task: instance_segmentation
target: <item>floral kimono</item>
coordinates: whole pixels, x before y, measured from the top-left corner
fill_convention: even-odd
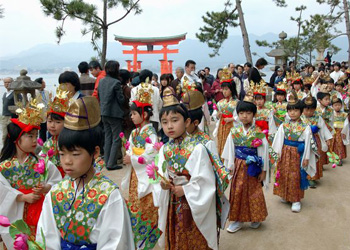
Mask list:
[[[341,160],[346,158],[347,156],[346,147],[349,143],[349,125],[348,114],[344,112],[340,111],[341,112],[335,112],[334,110],[334,120],[333,124],[334,130],[333,138],[331,146],[331,151],[337,154]],[[342,135],[342,134],[346,134],[347,139],[343,140]]]
[[[265,130],[269,130],[269,127],[270,121],[272,117],[272,112],[271,110],[264,107],[262,108],[258,108],[255,117],[255,125],[261,129],[262,131]]]
[[[272,138],[271,138],[273,141],[273,135],[276,133],[280,125],[284,122],[285,122],[287,114],[287,102],[277,102],[272,104],[273,113],[272,120],[274,121],[270,123],[269,130],[269,134],[272,135]]]
[[[319,106],[318,106],[315,113],[315,116],[321,116],[326,124],[327,127],[332,134],[334,134],[334,130],[333,125],[334,118],[333,109],[330,107],[322,108]]]
[[[264,181],[265,185],[268,185],[268,170],[269,166],[268,159],[268,143],[260,128],[253,125],[246,131],[242,123],[236,127],[232,128],[226,142],[222,156],[226,167],[233,171],[233,175],[230,190],[230,204],[229,221],[249,222],[261,222],[265,220],[268,214],[262,187],[262,183],[257,178],[262,171],[266,171],[266,180]]]

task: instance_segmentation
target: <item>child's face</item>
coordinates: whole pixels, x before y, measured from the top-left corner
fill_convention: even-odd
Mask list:
[[[262,108],[264,106],[265,100],[261,97],[260,97],[256,99],[255,100],[257,107]]]
[[[327,89],[330,93],[334,88],[334,83],[328,83],[327,85]]]
[[[291,120],[295,121],[299,119],[301,115],[301,110],[297,109],[290,109],[292,110],[288,110],[288,114],[291,119]]]
[[[225,98],[231,97],[232,95],[232,93],[230,89],[228,88],[230,87],[223,87],[222,90],[224,92],[222,92]]]
[[[297,83],[293,84],[294,89],[297,91],[299,91],[301,88],[301,84],[300,83]]]
[[[167,115],[165,112],[161,118],[161,123],[164,133],[170,138],[174,138],[172,139],[178,138],[183,135],[186,131],[190,124],[190,118],[185,121],[183,116],[179,113],[169,112]]]
[[[276,94],[276,98],[278,102],[281,102],[285,101],[286,97],[287,96],[278,94],[277,96]]]
[[[19,144],[20,149],[27,153],[30,153],[35,151],[37,145],[38,131],[37,129],[34,129],[27,133],[23,133],[23,134],[18,141],[18,146]]]
[[[342,106],[342,104],[340,103],[334,103],[332,106],[334,110],[334,111],[339,112],[341,110]]]
[[[306,117],[310,117],[314,116],[315,110],[314,108],[304,108],[303,113]]]
[[[241,122],[245,125],[250,124],[252,124],[254,116],[254,113],[250,111],[242,111],[238,113],[239,118]]]
[[[164,80],[161,80],[161,84],[164,88],[165,87],[169,84],[168,83],[166,79],[162,79]]]
[[[328,107],[330,104],[330,96],[326,95],[328,96],[326,96],[322,99],[318,99],[319,103],[324,107]]]
[[[58,136],[60,134],[64,127],[64,122],[65,121],[61,120],[52,119],[50,114],[47,119],[47,129],[49,133],[53,136]]]
[[[59,152],[60,157],[60,161],[64,171],[69,177],[74,178],[78,178],[83,175],[87,173],[93,163],[95,157],[96,159],[99,154],[99,148],[97,145],[96,150],[96,152],[92,155],[89,154],[88,151],[83,148],[78,147],[76,148],[72,151],[70,151],[64,147]]]
[[[343,92],[343,87],[340,85],[336,85],[335,87],[336,91],[341,92]]]
[[[134,124],[137,125],[141,124],[143,121],[142,116],[136,111],[132,110],[131,113],[131,118]]]

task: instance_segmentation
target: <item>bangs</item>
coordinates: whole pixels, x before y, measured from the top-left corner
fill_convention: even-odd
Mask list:
[[[303,101],[302,103],[299,99],[297,103],[292,105],[288,103],[287,107],[287,111],[292,110],[296,110],[296,109],[301,111],[302,114],[304,107]]]
[[[237,108],[237,115],[240,112],[253,112],[254,114],[254,116],[257,112],[257,106],[254,104],[250,102],[242,101],[241,100],[238,104],[236,110]]]
[[[180,103],[180,104],[170,106],[162,108],[159,114],[159,120],[161,120],[161,119],[164,114],[169,115],[170,113],[174,113],[174,114],[178,113],[182,115],[184,118],[184,120],[187,120],[189,118],[189,114],[187,109],[184,104]]]

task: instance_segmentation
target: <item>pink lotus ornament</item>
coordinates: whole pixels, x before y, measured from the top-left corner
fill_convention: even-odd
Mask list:
[[[35,164],[35,166],[34,171],[40,174],[44,174],[45,170],[45,161],[43,159],[39,159],[39,163]]]
[[[208,101],[207,104],[210,105],[212,104],[212,101]]]
[[[21,233],[16,235],[14,245],[13,245],[15,250],[28,250],[28,246],[27,242],[29,238],[26,234]]]
[[[336,164],[332,164],[332,168],[336,168],[337,165]]]
[[[148,164],[146,167],[146,172],[149,178],[151,179],[156,180],[156,174],[158,170],[158,168],[153,161],[152,164]]]
[[[215,104],[213,104],[213,109],[216,110],[217,110],[217,105]]]
[[[279,183],[275,182],[277,183],[274,183],[275,188],[276,187],[279,187]]]
[[[163,146],[163,143],[161,142],[156,142],[153,147],[155,150],[159,151],[162,146]]]
[[[262,145],[262,140],[258,138],[257,138],[253,140],[251,144],[252,147],[256,148]]]
[[[51,149],[49,150],[48,150],[47,154],[50,159],[54,154],[54,151]]]
[[[145,140],[145,142],[151,144],[152,142],[152,140],[148,137],[146,137]]]
[[[280,172],[279,169],[276,173],[276,179],[280,178]]]
[[[0,215],[0,226],[5,227],[9,227],[11,224],[9,220],[6,216]]]
[[[125,146],[125,149],[128,150],[129,150],[130,144],[130,143],[131,142],[127,141],[124,146]]]
[[[140,156],[139,158],[138,156],[138,163],[141,164],[145,164],[146,163],[146,159],[145,161],[144,157]]]
[[[261,132],[264,133],[267,137],[268,135],[269,130],[266,129]]]
[[[121,139],[125,137],[123,136],[125,136],[123,132],[122,131],[119,135],[119,136]]]
[[[37,142],[40,146],[44,146],[42,145],[44,144],[42,139],[40,137],[39,139],[38,137]]]

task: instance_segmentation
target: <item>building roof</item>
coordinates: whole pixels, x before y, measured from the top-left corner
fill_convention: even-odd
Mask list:
[[[176,40],[182,40],[186,39],[186,33],[183,34],[178,35],[163,37],[128,37],[115,35],[115,40],[122,42],[134,42],[145,43],[149,44],[150,43],[167,41]]]

